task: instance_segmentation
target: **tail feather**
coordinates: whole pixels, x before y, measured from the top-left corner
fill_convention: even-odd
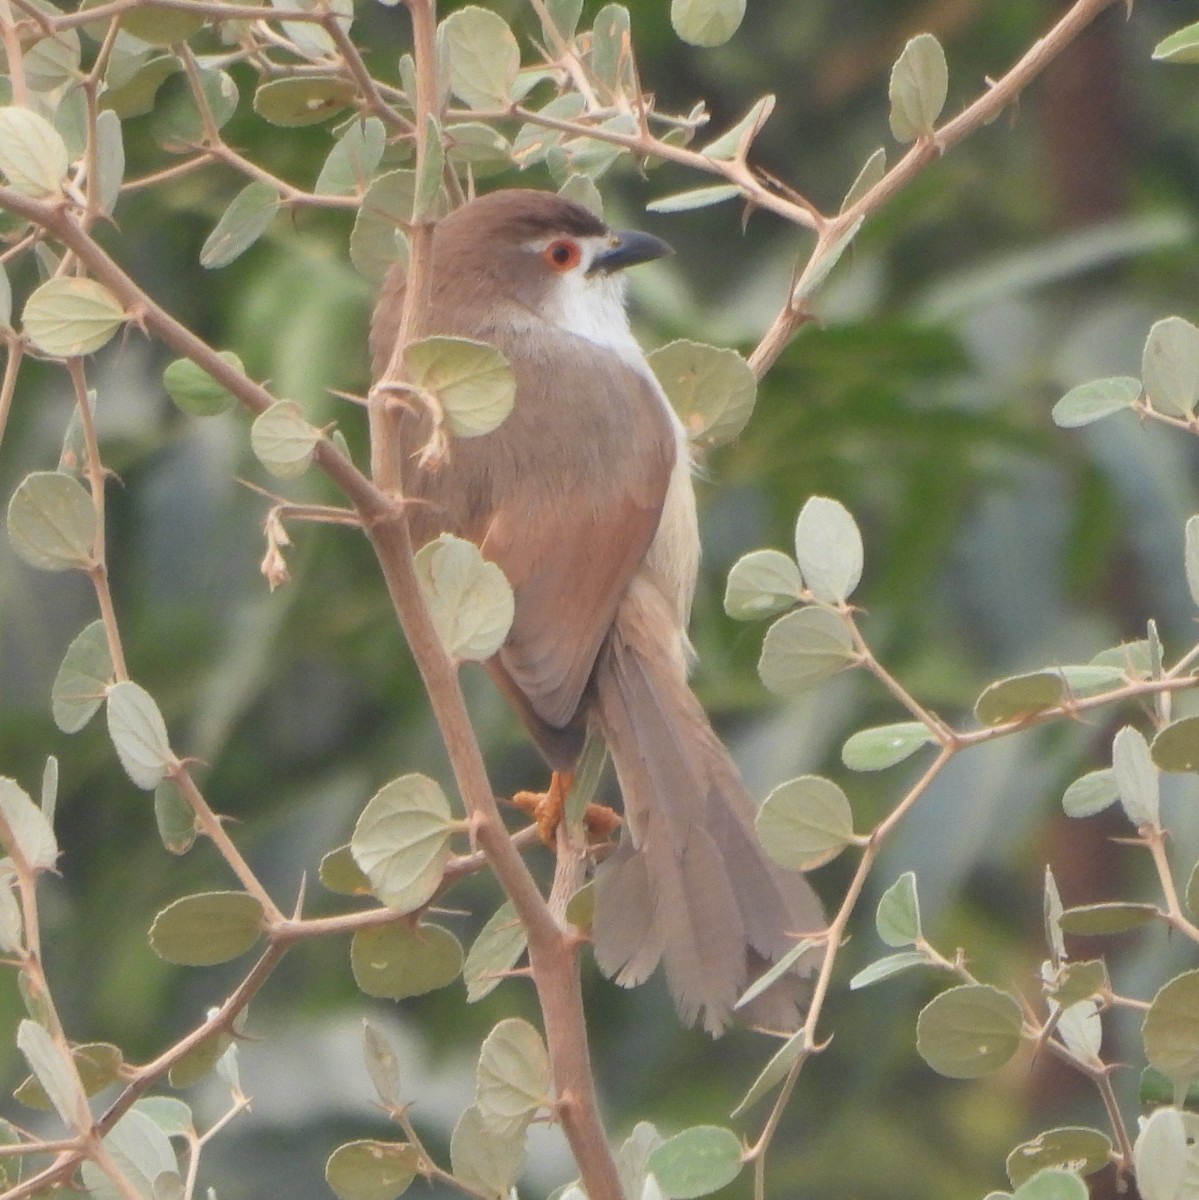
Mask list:
[[[786,953],[798,935],[824,926],[821,905],[802,875],[779,868],[763,852],[753,826],[755,806],[687,683],[682,657],[670,651],[678,636],[669,608],[659,592],[644,579],[635,580],[623,602],[595,673],[595,715],[613,757],[625,804],[626,824],[619,847],[597,870],[597,911],[593,935],[599,967],[624,986],[642,981],[663,959],[669,987],[683,1019],[718,1034],[731,1020],[732,1007],[753,972]],[[754,1005],[750,1018],[777,1028],[795,1027],[804,985],[795,975],[770,988]]]

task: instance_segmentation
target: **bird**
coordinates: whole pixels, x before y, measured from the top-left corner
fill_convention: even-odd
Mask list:
[[[820,901],[803,875],[780,867],[765,854],[753,828],[756,806],[687,680],[693,655],[687,629],[701,555],[690,451],[682,426],[631,331],[625,307],[625,269],[673,253],[665,242],[644,232],[612,230],[590,210],[557,194],[529,189],[503,189],[472,198],[435,223],[427,300],[418,314],[414,336],[449,335],[490,343],[505,356],[515,379],[514,408],[500,426],[479,437],[456,439],[445,457],[424,455],[434,429],[429,412],[409,404],[399,419],[400,472],[414,546],[447,532],[469,540],[502,569],[514,592],[514,619],[504,644],[484,666],[555,773],[572,772],[589,731],[602,735],[615,767],[624,813],[618,844],[595,868],[596,902],[591,937],[599,969],[623,987],[643,983],[661,963],[680,1018],[717,1036],[731,1023],[735,1003],[753,978],[826,922]],[[400,331],[407,275],[397,263],[384,279],[369,331],[373,375],[377,382],[388,369]],[[784,1030],[799,1027],[807,988],[802,965],[763,991],[748,1012],[751,1023]]]

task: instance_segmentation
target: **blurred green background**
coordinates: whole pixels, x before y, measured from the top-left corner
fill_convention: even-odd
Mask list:
[[[739,554],[763,545],[788,550],[798,506],[812,493],[837,497],[859,518],[867,543],[863,626],[877,654],[926,705],[961,723],[986,682],[1020,669],[1085,660],[1156,621],[1172,658],[1196,636],[1182,568],[1183,521],[1198,508],[1192,439],[1121,414],[1084,430],[1055,430],[1048,411],[1068,386],[1107,374],[1138,375],[1146,330],[1165,314],[1199,317],[1199,69],[1151,62],[1154,43],[1199,15],[1196,0],[1141,0],[1129,17],[1116,5],[1013,108],[934,165],[863,230],[816,302],[821,322],[804,327],[763,384],[754,420],[738,442],[711,455],[699,484],[706,558],[693,631],[700,658],[695,685],[759,797],[793,774],[824,770],[843,783],[866,830],[901,797],[921,762],[875,776],[850,776],[837,754],[851,731],[904,716],[866,677],[843,676],[801,703],[773,701],[755,677],[762,629],[731,623],[720,607],[726,573]],[[340,910],[313,878],[322,853],[346,840],[360,806],[389,777],[419,769],[450,782],[443,753],[364,538],[346,530],[293,526],[292,584],[271,595],[257,570],[266,502],[239,481],[274,487],[249,454],[245,418],[186,419],[168,402],[159,380],[168,355],[132,330],[94,366],[105,460],[121,479],[110,487],[110,567],[132,675],[159,699],[178,749],[202,759],[205,793],[284,908],[309,878],[309,913]],[[72,1038],[117,1041],[134,1061],[152,1057],[228,993],[242,966],[183,971],[157,961],[145,941],[152,915],[180,894],[234,885],[209,846],[176,860],[160,848],[149,803],[118,768],[100,720],[70,739],[50,721],[49,689],[66,644],[95,615],[84,579],[32,572],[0,540],[0,768],[34,793],[48,752],[61,760],[62,878],[42,885],[48,970]],[[937,1078],[914,1054],[914,1016],[942,983],[921,972],[850,994],[850,974],[881,954],[867,897],[826,1012],[831,1048],[806,1068],[771,1157],[770,1195],[947,1200],[1006,1186],[1002,1160],[1017,1142],[1051,1125],[1104,1122],[1095,1093],[1046,1057],[969,1085]],[[741,32],[720,50],[695,51],[673,36],[665,0],[631,4],[642,82],[668,112],[707,100],[718,133],[767,91],[779,95],[756,161],[833,210],[873,148],[888,145],[886,76],[908,36],[929,30],[947,47],[952,113],[1003,72],[1066,7],[1041,0],[751,0]],[[535,1015],[529,986],[513,981],[471,1008],[458,987],[397,1006],[365,1000],[354,988],[344,938],[296,949],[252,1006],[241,1071],[255,1106],[206,1152],[202,1178],[225,1200],[267,1195],[323,1200],[323,1160],[341,1139],[384,1133],[362,1065],[360,1019],[367,1014],[395,1039],[416,1125],[437,1150],[471,1097],[477,1044],[501,1015]],[[904,870],[916,871],[928,934],[945,955],[964,945],[980,978],[1036,996],[1043,868],[1051,862],[1066,903],[1154,896],[1146,861],[1108,839],[1126,831],[1115,817],[1068,822],[1057,803],[1068,781],[1104,761],[1124,714],[1106,713],[960,755],[889,844],[871,885],[874,898]],[[122,201],[104,242],[160,302],[321,424],[335,420],[361,455],[363,418],[328,389],[365,392],[369,288],[345,258],[350,216],[299,212],[224,271],[201,270],[198,249],[241,182],[214,167]],[[772,319],[808,238],[765,213],[742,224],[737,206],[647,217],[646,201],[705,181],[668,166],[642,177],[624,163],[601,181],[611,223],[639,225],[673,242],[677,256],[634,273],[636,324],[647,347],[682,336],[750,350]],[[660,981],[623,993],[585,966],[602,1099],[615,1135],[648,1118],[665,1130],[724,1120],[773,1047],[742,1031],[715,1042],[679,1027]],[[4,498],[26,471],[53,467],[73,401],[63,372],[27,366],[0,461]],[[278,133],[252,116],[249,74],[227,140],[297,184],[310,185],[331,143],[326,127]],[[466,681],[497,792],[540,786],[545,774],[506,708],[473,673]],[[1107,952],[1117,990],[1147,999],[1188,954],[1155,931],[1077,947],[1083,958]],[[404,11],[361,0],[354,30],[373,70],[390,79],[408,38]],[[1176,867],[1183,879],[1199,852],[1196,789],[1173,778],[1166,793]],[[1105,1058],[1131,1063],[1116,1076],[1127,1119],[1136,1115],[1137,1023],[1106,1019]],[[556,1132],[534,1131],[525,1196],[543,1195],[571,1174]],[[480,878],[457,890],[451,924],[466,942],[499,902],[494,884]],[[125,127],[131,177],[162,163],[147,116]],[[831,905],[839,901],[849,866],[838,861],[812,877]],[[15,1025],[21,1005],[10,977],[0,985],[0,1027]],[[287,496],[335,502],[322,480],[307,476]],[[527,34],[537,23],[523,4],[495,5]],[[210,1119],[222,1110],[217,1088],[188,1095]],[[10,1039],[0,1039],[6,1079],[21,1078]],[[537,170],[513,182],[549,186]]]

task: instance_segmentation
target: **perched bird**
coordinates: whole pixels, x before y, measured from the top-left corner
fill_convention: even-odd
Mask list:
[[[429,304],[419,315],[415,336],[454,335],[492,343],[507,357],[517,382],[513,412],[494,432],[455,441],[443,463],[421,463],[433,427],[428,413],[408,411],[400,419],[403,491],[420,502],[410,508],[413,541],[420,545],[447,531],[472,541],[503,570],[515,592],[515,618],[506,642],[486,667],[556,773],[574,769],[589,727],[602,733],[615,764],[626,813],[618,846],[597,868],[593,939],[598,966],[623,986],[641,983],[661,961],[682,1020],[720,1033],[751,976],[825,923],[821,905],[803,876],[776,866],[764,853],[754,831],[755,806],[687,682],[689,645],[686,630],[697,575],[699,546],[690,458],[683,429],[630,330],[624,306],[624,268],[670,254],[667,244],[642,232],[613,232],[588,210],[554,194],[508,189],[474,199],[440,220],[434,229]],[[385,372],[398,335],[405,283],[403,270],[394,267],[383,288],[370,330],[374,375]],[[797,1026],[802,981],[793,975],[763,992],[750,1019],[779,1029]]]

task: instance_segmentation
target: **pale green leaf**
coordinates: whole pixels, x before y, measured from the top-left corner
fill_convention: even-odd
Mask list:
[[[1056,879],[1050,866],[1046,864],[1042,900],[1042,915],[1046,941],[1052,956],[1050,969],[1057,969],[1067,954],[1061,924],[1061,919],[1064,909]],[[1047,977],[1043,970],[1043,979]]]
[[[506,638],[514,615],[514,595],[500,567],[485,560],[474,544],[447,533],[420,549],[415,560],[416,573],[434,624],[447,654],[454,660],[484,661],[497,652]]]
[[[1062,704],[1067,697],[1066,683],[1061,673],[1055,670],[1043,670],[1010,677],[997,681],[986,688],[974,705],[975,718],[984,726],[993,726],[1027,718]]]
[[[845,602],[859,583],[863,566],[863,548],[861,536],[855,521],[846,508],[836,500],[813,495],[804,505],[798,517],[795,533],[796,560],[806,586],[819,602],[834,604]]]
[[[527,935],[510,901],[505,901],[480,930],[466,957],[462,972],[467,988],[467,1002],[474,1003],[488,995],[517,963],[527,948]]]
[[[147,1096],[137,1101],[132,1109],[148,1117],[164,1133],[169,1137],[184,1137],[195,1131],[195,1124],[191,1108],[184,1102],[174,1097],[164,1096]]]
[[[270,124],[283,127],[300,127],[321,123],[332,118],[353,103],[356,94],[354,86],[346,79],[334,75],[324,76],[278,77],[261,84],[255,93],[253,101],[254,111]]]
[[[475,109],[502,109],[506,107],[520,67],[520,52],[518,43],[507,23],[497,14],[472,5],[451,14],[438,27],[438,42],[448,61],[448,77],[451,90],[469,107]]]
[[[147,59],[139,56],[130,60],[131,64],[136,64],[136,69],[131,75],[114,77],[110,69],[110,89],[103,93],[100,100],[101,108],[112,111],[122,120],[144,115],[153,110],[159,90],[167,79],[182,69],[181,61],[171,53]]]
[[[708,1195],[731,1183],[740,1173],[742,1165],[742,1148],[740,1140],[730,1129],[712,1126],[695,1126],[669,1138],[650,1155],[648,1169],[657,1182],[663,1195],[671,1200],[687,1200]]]
[[[177,783],[168,778],[161,781],[154,790],[154,811],[156,824],[160,839],[168,852],[178,855],[186,854],[195,842],[198,832],[196,815]]]
[[[124,1061],[120,1049],[109,1043],[88,1043],[72,1046],[71,1056],[85,1094],[89,1097],[96,1094],[120,1079]],[[52,1104],[40,1082],[35,1076],[29,1076],[14,1092],[14,1097],[27,1106],[41,1110],[51,1110]]]
[[[793,559],[778,551],[768,549],[751,552],[738,560],[730,571],[723,605],[727,614],[735,620],[748,620],[772,616],[795,605],[799,600],[803,585],[798,568]]]
[[[603,220],[603,203],[601,194],[592,179],[582,173],[571,174],[559,189],[559,195],[574,202],[585,208],[599,219]]]
[[[758,837],[769,856],[782,866],[797,870],[810,870],[831,860],[854,839],[852,812],[845,794],[837,784],[820,776],[806,775],[787,782],[774,789],[760,807],[755,820]]]
[[[96,513],[90,495],[74,477],[58,472],[36,472],[25,477],[14,492],[7,511],[7,531],[12,546],[17,555],[32,566],[46,570],[82,569],[91,565],[96,534]]]
[[[1073,1171],[1051,1168],[1038,1171],[1014,1192],[1011,1200],[1088,1200],[1089,1192],[1085,1183]]]
[[[186,40],[203,27],[207,19],[203,13],[191,12],[148,4],[142,4],[122,15],[122,31],[141,41],[155,46],[166,47]]]
[[[1095,1065],[1100,1062],[1099,1056],[1102,1039],[1102,1029],[1097,1002],[1091,998],[1084,998],[1065,1007],[1059,1017],[1057,1032],[1075,1059]]]
[[[935,123],[946,101],[948,88],[948,73],[944,50],[932,34],[922,33],[911,39],[892,68],[889,89],[891,131],[899,142],[909,142],[933,133]]]
[[[153,113],[150,124],[155,139],[169,152],[182,152],[195,148],[204,142],[206,133],[199,109],[187,77],[168,71],[167,77],[160,87],[153,103]],[[236,83],[226,71],[200,68],[197,72],[200,90],[218,130],[224,126],[236,111],[239,95]]]
[[[463,951],[458,939],[448,930],[434,924],[419,924],[414,927],[400,923],[386,926],[360,929],[353,936],[351,947],[351,966],[356,983],[365,994],[380,998],[398,1000],[424,994],[447,986],[459,976],[463,963]]]
[[[175,762],[162,715],[152,697],[140,686],[130,681],[120,681],[109,687],[106,707],[108,730],[122,766],[134,784],[143,790],[153,790]]]
[[[1181,28],[1165,38],[1155,46],[1151,56],[1155,60],[1178,63],[1199,63],[1199,22]]]
[[[548,128],[529,121],[518,132],[512,146],[512,157],[522,169],[543,162],[550,148],[560,145],[565,135],[562,131]],[[578,92],[569,92],[554,99],[538,110],[539,114],[556,120],[567,121],[573,120],[583,112],[585,105],[583,97]]]
[[[908,871],[899,876],[881,897],[876,912],[876,928],[880,938],[886,945],[896,948],[915,944],[922,936],[916,877],[914,872]]]
[[[524,1129],[538,1110],[549,1105],[551,1096],[551,1077],[548,1053],[539,1032],[525,1020],[510,1018],[497,1023],[484,1041],[478,1065],[475,1104],[484,1127],[490,1131],[513,1136]]]
[[[439,886],[450,851],[449,838],[454,826],[449,804],[439,784],[426,776],[409,773],[388,783],[368,802],[356,825],[350,844],[355,861],[370,880],[376,896],[386,905],[409,912],[428,902]]]
[[[810,958],[813,950],[823,944],[820,939],[802,939],[789,949],[750,985],[734,1004],[734,1010],[742,1009],[751,1003],[781,979],[796,972],[797,966],[801,959]],[[813,964],[809,962],[805,964],[800,973],[806,972]]]
[[[886,956],[872,963],[855,974],[849,981],[849,990],[858,990],[882,981],[912,968],[931,965],[928,959],[923,953],[916,951],[905,951]]]
[[[742,432],[753,410],[757,388],[756,380],[746,361],[735,351],[686,340],[677,340],[652,351],[646,358],[681,420],[692,444],[704,449],[730,442]]]
[[[557,33],[562,40],[569,43],[574,37],[583,7],[583,0],[545,0],[545,12],[554,27],[552,32],[543,15],[541,18],[542,28],[547,43],[553,46],[555,41],[553,31]]]
[[[393,1200],[404,1193],[415,1178],[421,1160],[417,1147],[409,1143],[398,1143],[369,1140],[360,1140],[340,1145],[328,1159],[325,1170],[326,1183],[341,1200]]]
[[[13,298],[11,285],[6,268],[0,263],[0,329],[12,329],[13,305]]]
[[[0,777],[0,811],[15,844],[9,850],[20,854],[26,866],[35,871],[53,870],[58,856],[58,845],[51,825],[44,812],[12,778]]]
[[[1199,328],[1180,317],[1172,316],[1155,323],[1150,330],[1144,346],[1142,361],[1142,375],[1145,391],[1154,407],[1162,413],[1187,419],[1193,418],[1199,397]]]
[[[365,1018],[363,1024],[365,1065],[380,1102],[387,1108],[394,1108],[399,1105],[401,1080],[398,1058],[391,1043],[378,1027]]]
[[[303,474],[310,466],[314,452],[321,438],[321,431],[307,421],[300,406],[293,401],[278,400],[256,417],[251,427],[250,443],[254,454],[269,472],[281,478],[296,478]]]
[[[171,1086],[177,1089],[183,1089],[191,1086],[209,1074],[226,1053],[235,1047],[232,1037],[225,1032],[203,1041],[184,1054],[170,1070],[168,1078]]]
[[[1020,1006],[1011,997],[991,986],[969,984],[949,989],[936,997],[921,1011],[917,1024],[917,1049],[928,1065],[940,1074],[953,1078],[977,1078],[1001,1067],[1016,1053],[1021,1041],[1022,1017]]]
[[[1184,1189],[1184,1181],[1192,1151],[1184,1121],[1184,1115],[1177,1107],[1161,1107],[1144,1117],[1133,1150],[1133,1163],[1136,1175],[1138,1195],[1144,1200],[1184,1200],[1190,1193]]]
[[[809,262],[792,292],[791,305],[797,309],[804,308],[827,278],[857,234],[866,218],[862,215],[853,220],[835,240],[820,247]]]
[[[24,949],[23,915],[20,904],[13,889],[13,877],[0,878],[0,952],[7,954],[16,954]]]
[[[25,332],[37,348],[50,356],[69,357],[90,354],[105,345],[126,319],[125,311],[116,296],[100,283],[87,277],[62,277],[51,278],[38,287],[27,299],[22,316]]]
[[[512,144],[497,130],[481,122],[466,122],[447,126],[444,131],[445,158],[458,175],[465,175],[468,169],[472,178],[478,180],[498,174],[511,168],[513,164]]]
[[[463,1183],[499,1200],[507,1197],[523,1168],[525,1156],[525,1137],[522,1129],[517,1136],[508,1136],[487,1128],[477,1108],[472,1106],[464,1111],[451,1136],[450,1157],[454,1176]]]
[[[1157,992],[1145,1016],[1142,1029],[1146,1057],[1149,1063],[1179,1087],[1185,1087],[1199,1078],[1199,970],[1191,970],[1174,977]]]
[[[738,186],[730,184],[699,187],[659,198],[646,204],[646,211],[657,213],[672,213],[696,210],[714,205],[739,196],[742,192]]]
[[[758,100],[744,117],[725,133],[705,147],[701,152],[705,157],[722,160],[743,160],[756,137],[775,108],[776,96],[768,94]]]
[[[1129,820],[1134,826],[1159,825],[1160,793],[1158,771],[1144,736],[1132,726],[1125,726],[1114,736],[1112,749],[1113,775],[1122,805]]]
[[[96,120],[96,156],[97,172],[95,182],[95,192],[99,210],[106,215],[111,215],[119,197],[125,173],[125,155],[121,123],[116,114],[109,110],[98,113]]]
[[[1150,747],[1150,751],[1154,764],[1163,771],[1192,773],[1199,772],[1199,717],[1192,716],[1173,721],[1160,729],[1154,737]]]
[[[849,738],[842,747],[841,757],[845,766],[855,771],[872,771],[885,769],[905,760],[922,747],[937,742],[930,728],[921,722],[903,722],[858,731]]]
[[[350,239],[350,256],[356,270],[374,284],[381,283],[389,267],[402,257],[404,244],[401,229],[411,223],[415,193],[415,171],[403,169],[385,173],[372,181],[364,194]]]
[[[1062,428],[1072,428],[1084,426],[1116,412],[1130,407],[1139,399],[1142,389],[1140,380],[1130,377],[1113,377],[1093,381],[1079,385],[1071,389],[1054,405],[1051,415],[1055,424]]]
[[[724,44],[736,33],[744,16],[747,0],[671,0],[671,23],[678,37],[689,44],[702,47],[712,47]]]
[[[631,80],[629,56],[631,51],[630,40],[630,17],[627,7],[612,2],[600,9],[593,20],[590,63],[593,74],[606,89],[617,94],[622,93]]]
[[[1072,907],[1064,910],[1059,920],[1060,927],[1066,933],[1085,936],[1100,936],[1123,933],[1157,918],[1160,914],[1154,905],[1145,903],[1105,902]]]
[[[352,122],[331,149],[316,180],[313,191],[319,195],[355,195],[364,192],[382,157],[385,144],[385,131],[382,121],[376,117],[369,117],[364,120]]]
[[[25,1058],[31,1071],[67,1128],[83,1133],[90,1127],[91,1121],[84,1096],[73,1068],[45,1028],[32,1020],[23,1019],[18,1027],[16,1039],[17,1046]]]
[[[740,1118],[783,1081],[801,1058],[805,1057],[805,1031],[801,1028],[786,1041],[772,1056],[731,1115],[735,1119]]]
[[[329,890],[341,895],[371,895],[370,881],[354,860],[350,846],[347,844],[325,854],[321,860],[319,868],[319,877],[322,884]]]
[[[841,204],[840,211],[844,212],[851,208],[881,180],[886,170],[886,151],[880,147],[873,152],[863,165],[847,192]]]
[[[1199,607],[1199,516],[1193,516],[1187,520],[1185,528],[1185,571],[1188,588],[1193,603]]]
[[[25,107],[0,106],[0,171],[14,190],[29,197],[42,198],[60,195],[70,162],[68,149],[61,135],[46,118]]]
[[[182,966],[206,966],[226,962],[247,952],[261,937],[263,930],[263,910],[259,900],[243,892],[226,891],[195,894],[179,899],[157,914],[150,930],[150,943],[155,952],[166,961]]]
[[[167,1134],[145,1113],[133,1109],[123,1115],[101,1142],[120,1174],[137,1195],[153,1200],[167,1194],[158,1183],[161,1177],[177,1176],[179,1168]],[[118,1186],[92,1159],[84,1160],[81,1172],[88,1196],[95,1200],[127,1200],[129,1192]]]
[[[81,55],[81,45],[78,33],[75,29],[59,29],[49,36],[40,31],[35,41],[23,50],[22,63],[27,85],[34,91],[47,93],[78,81]],[[30,6],[51,19],[63,17],[62,10],[41,0],[35,0]],[[21,39],[30,36],[30,28],[39,29],[31,22],[24,27]],[[6,64],[4,70],[9,72]]]
[[[235,197],[203,244],[200,254],[200,265],[210,269],[223,267],[236,259],[258,240],[270,225],[279,207],[279,196],[273,184],[258,180],[246,185]]]
[[[236,397],[220,384],[201,366],[187,358],[180,358],[173,361],[163,370],[163,384],[172,401],[183,411],[194,416],[216,415],[226,411],[236,404]],[[222,351],[218,354],[222,361],[235,369],[244,373],[244,367],[239,357],[232,351]]]
[[[795,696],[810,690],[852,664],[856,657],[851,637],[844,623],[836,613],[824,608],[810,607],[785,614],[769,628],[764,639],[758,670],[763,683],[770,691],[782,696]]]
[[[502,353],[492,344],[458,337],[432,336],[412,343],[405,349],[404,360],[412,382],[435,395],[441,407],[443,418],[451,433],[460,437],[480,436],[497,428],[510,413],[515,399],[516,384],[511,368]]]

